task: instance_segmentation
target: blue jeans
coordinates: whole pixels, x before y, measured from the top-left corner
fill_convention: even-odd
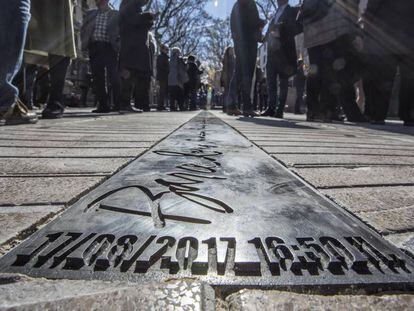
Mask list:
[[[25,43],[27,29],[30,18],[30,0],[0,0],[0,112],[6,112],[15,102],[18,95],[18,90],[11,82],[19,70],[22,62],[24,45]]]

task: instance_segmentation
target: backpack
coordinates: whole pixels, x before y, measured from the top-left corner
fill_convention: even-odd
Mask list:
[[[297,17],[297,21],[301,23],[306,24],[320,20],[328,14],[329,10],[335,1],[336,0],[304,0],[300,7],[299,12]]]

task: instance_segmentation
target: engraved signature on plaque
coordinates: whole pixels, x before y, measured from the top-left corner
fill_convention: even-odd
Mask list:
[[[196,159],[206,164],[194,163],[191,162],[175,165],[176,171],[165,174],[174,179],[160,178],[153,180],[158,184],[168,189],[165,191],[154,193],[147,187],[140,185],[129,185],[116,188],[102,195],[87,205],[85,212],[104,210],[114,212],[151,217],[156,228],[165,227],[165,220],[170,220],[200,224],[211,224],[211,221],[207,219],[195,218],[179,215],[171,215],[163,213],[161,209],[161,201],[166,194],[173,194],[192,202],[202,207],[218,213],[233,213],[233,209],[225,203],[213,197],[201,194],[199,186],[203,184],[206,180],[224,180],[227,178],[215,175],[221,166],[217,158],[223,154],[215,149],[219,148],[216,145],[204,143],[206,135],[205,129],[206,125],[204,120],[197,138],[199,142],[196,147],[180,151],[164,149],[154,151],[155,154],[170,157],[179,157],[187,160]],[[102,201],[123,190],[132,188],[139,190],[146,196],[149,206],[149,212],[114,206],[102,203]]]

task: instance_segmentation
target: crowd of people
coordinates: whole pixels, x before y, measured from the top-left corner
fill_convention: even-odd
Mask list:
[[[385,124],[397,71],[400,77],[399,92],[399,116],[407,126],[414,126],[414,38],[412,31],[414,24],[414,1],[406,1],[368,0],[366,7],[361,14],[359,0],[303,0],[298,8],[290,6],[288,0],[277,0],[277,9],[264,32],[265,21],[260,19],[255,0],[237,0],[231,14],[231,28],[234,46],[227,49],[223,61],[222,85],[224,86],[225,110],[231,115],[257,116],[254,92],[259,93],[259,106],[263,106],[263,100],[267,100],[267,108],[261,115],[282,118],[287,99],[289,79],[292,78],[298,94],[294,112],[299,113],[304,93],[306,93],[307,120],[312,121],[330,122],[334,120],[344,120],[343,113],[350,122],[370,122],[376,124]],[[265,42],[267,58],[264,80],[256,71],[258,42]],[[302,33],[309,65],[305,66],[303,55],[297,55],[295,37]],[[356,83],[360,86],[358,92],[365,92],[365,108],[361,110],[357,104]],[[266,88],[262,85],[265,79]]]
[[[192,55],[183,57],[179,48],[171,48],[171,55],[168,46],[162,45],[158,54],[150,32],[156,17],[153,13],[142,11],[148,0],[123,0],[118,11],[114,9],[108,0],[96,0],[96,8],[88,11],[83,19],[80,48],[84,57],[90,63],[82,67],[87,77],[80,85],[82,92],[82,103],[86,102],[88,91],[91,86],[96,97],[96,108],[93,113],[106,113],[116,111],[123,113],[137,113],[150,110],[150,99],[153,88],[152,80],[157,80],[157,111],[165,110],[168,102],[171,111],[195,110],[203,98],[201,79],[203,73],[200,62]],[[77,45],[74,38],[72,14],[73,14],[72,0],[44,0],[30,3],[30,0],[6,1],[0,15],[0,44],[5,54],[1,59],[0,96],[0,119],[2,124],[37,123],[37,115],[31,111],[34,107],[34,97],[38,97],[45,101],[46,105],[42,112],[42,119],[61,118],[65,109],[63,94],[65,79],[71,60],[77,57]],[[47,68],[28,64],[21,66],[24,50],[45,51],[48,56]],[[46,75],[48,81],[43,88]],[[16,87],[23,78],[20,88]]]
[[[414,21],[414,1],[368,0],[363,14],[359,9],[360,0],[303,0],[298,7],[289,6],[289,0],[277,0],[277,8],[268,23],[260,18],[255,0],[237,0],[231,13],[230,24],[234,46],[226,48],[222,63],[221,86],[223,90],[214,93],[213,100],[221,93],[223,108],[230,115],[258,116],[257,111],[265,111],[260,115],[283,118],[288,96],[288,88],[291,80],[298,93],[293,112],[300,114],[305,103],[307,108],[307,120],[325,122],[347,119],[352,122],[385,123],[397,72],[399,76],[399,114],[405,125],[414,126],[414,37],[410,34]],[[162,111],[168,107],[172,111],[195,110],[200,104],[200,96],[207,93],[201,82],[202,67],[194,55],[184,57],[179,48],[160,44],[160,52],[151,37],[151,30],[157,17],[153,13],[142,10],[149,0],[123,0],[118,11],[111,7],[108,0],[96,0],[96,8],[87,12],[81,30],[81,49],[90,69],[90,76],[82,86],[82,102],[86,101],[88,90],[91,85],[96,97],[96,113],[120,112],[129,113],[149,111],[153,89],[157,90],[157,110]],[[0,72],[0,124],[36,123],[37,115],[31,111],[34,97],[42,98],[46,105],[42,112],[42,118],[61,118],[65,108],[63,93],[67,71],[71,60],[77,57],[77,45],[74,38],[72,14],[72,0],[44,0],[40,1],[17,0],[2,2],[0,13],[0,45],[2,49]],[[47,63],[44,67],[27,64],[21,66],[24,50],[46,51]],[[267,56],[264,71],[257,67],[259,42],[264,42]],[[23,69],[25,75],[21,97],[15,83]],[[296,41],[301,33],[306,53],[298,55]],[[365,93],[365,106],[362,110],[357,103],[357,93]],[[41,86],[44,75],[49,77],[48,83],[35,89],[34,85]]]

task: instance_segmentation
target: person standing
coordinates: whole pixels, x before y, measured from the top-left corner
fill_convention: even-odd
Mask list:
[[[364,35],[364,48],[363,48],[366,67],[366,73],[363,80],[364,88],[366,99],[366,110],[371,118],[371,122],[375,124],[384,124],[387,114],[394,82],[398,65],[400,72],[401,82],[399,96],[400,105],[399,110],[400,117],[406,126],[414,126],[414,39],[413,35],[414,23],[414,1],[399,1],[369,0],[363,17]]]
[[[234,48],[230,46],[226,48],[223,58],[222,63],[222,68],[221,83],[223,87],[224,91],[223,92],[223,112],[227,112],[226,101],[227,98],[229,94],[229,91],[231,79],[234,71],[235,65],[235,59]]]
[[[169,92],[170,96],[170,111],[177,111],[177,103],[180,111],[184,110],[184,85],[187,81],[187,71],[185,63],[181,56],[181,49],[174,47],[171,51],[170,67],[168,79]]]
[[[241,96],[243,115],[247,117],[251,117],[256,116],[252,106],[251,94],[253,77],[256,66],[257,52],[257,43],[262,41],[262,30],[264,26],[264,20],[260,19],[257,7],[254,0],[237,0],[231,12],[230,23],[235,52],[236,61],[235,68],[232,78],[229,95],[227,99],[227,113],[233,115],[238,115],[240,112],[237,107],[239,88],[241,91]]]
[[[149,107],[150,97],[150,87],[153,70],[150,46],[149,45],[149,31],[152,27],[154,23],[154,14],[147,12],[143,12],[143,7],[147,4],[148,0],[123,0],[120,7],[120,37],[121,41],[120,56],[121,94],[121,112],[141,112],[143,111],[130,106],[131,98],[134,93],[135,99],[135,106]]]
[[[12,83],[13,79],[19,71],[22,62],[23,54],[23,50],[25,43],[27,30],[30,18],[30,0],[0,0],[0,45],[2,48],[0,62],[0,125],[22,124],[33,123],[37,122],[37,115],[29,112],[27,108],[18,98],[19,95],[18,90]]]
[[[49,98],[46,106],[42,112],[42,118],[47,119],[59,118],[63,116],[65,105],[63,101],[63,92],[67,70],[70,64],[71,60],[77,57],[75,42],[73,19],[73,0],[37,0],[32,2],[31,13],[32,11],[32,19],[29,28],[29,32],[28,49],[42,51],[48,53],[50,84]]]
[[[98,102],[98,108],[92,112],[99,113],[107,113],[111,111],[109,103],[109,98],[107,88],[107,78],[110,82],[113,95],[115,109],[120,111],[120,82],[118,70],[118,54],[120,46],[119,29],[119,12],[112,9],[109,5],[109,0],[96,0],[97,9],[94,9],[87,12],[81,31],[82,50],[89,52],[90,65],[96,94]]]
[[[169,64],[169,49],[167,45],[161,45],[161,51],[157,58],[157,78],[159,85],[159,91],[158,98],[157,111],[161,111],[165,110],[165,105],[168,95],[168,86]]]
[[[196,62],[196,60],[195,56],[191,55],[188,57],[187,68],[187,72],[189,81],[188,81],[189,103],[189,111],[193,111],[197,109],[197,96],[198,82],[198,78],[202,73],[203,75],[203,70],[200,70]]]
[[[347,114],[348,119],[357,120],[361,117],[360,110],[358,115],[355,113],[358,109],[356,101],[349,101],[349,89],[359,78],[358,73],[357,54],[355,46],[360,36],[357,25],[358,15],[358,0],[339,0],[333,1],[323,0],[305,2],[302,6],[298,16],[299,21],[303,24],[304,44],[308,51],[310,65],[307,83],[307,95],[308,121],[318,120],[324,122],[332,122],[333,119],[337,119],[337,107],[342,106]]]
[[[277,0],[278,7],[276,12],[272,18],[265,38],[267,45],[267,62],[266,67],[268,90],[268,109],[261,115],[266,116],[273,116],[279,118],[283,118],[283,114],[287,99],[288,93],[288,79],[295,74],[297,67],[297,60],[295,39],[295,35],[299,33],[296,19],[298,12],[297,8],[290,7],[288,0]],[[278,81],[279,83],[279,92],[278,89]]]

